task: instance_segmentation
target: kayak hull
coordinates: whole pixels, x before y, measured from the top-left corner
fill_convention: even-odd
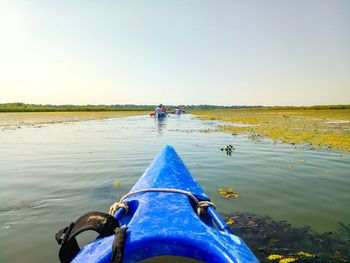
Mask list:
[[[124,208],[120,208],[114,215],[119,221],[121,225],[128,227],[124,249],[123,262],[137,262],[149,258],[165,255],[180,256],[195,259],[206,262],[259,262],[243,241],[237,236],[233,234],[212,207],[198,217],[195,204],[186,194],[171,192],[149,192],[145,191],[129,196],[124,200],[128,205],[129,209],[127,215]],[[167,145],[162,150],[129,192],[143,191],[148,189],[163,188],[185,191],[191,193],[200,201],[211,201],[179,157],[173,147]],[[113,235],[93,242],[85,246],[75,258],[73,262],[100,262],[109,262],[112,254]]]

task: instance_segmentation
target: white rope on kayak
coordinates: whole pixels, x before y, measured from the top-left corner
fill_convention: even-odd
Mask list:
[[[197,204],[199,203],[198,199],[190,192],[178,189],[168,188],[146,188],[148,189],[143,189],[132,192],[125,195],[120,199],[120,202],[122,202],[127,198],[130,196],[141,193],[150,192],[162,192],[173,193],[177,193],[184,194],[188,196]]]
[[[200,215],[202,211],[206,208],[210,206],[214,206],[212,207],[216,208],[215,204],[213,202],[207,201],[200,201],[199,203],[198,201],[197,208],[197,215]]]
[[[109,214],[114,216],[115,213],[118,208],[124,208],[126,211],[126,215],[128,211],[128,205],[125,203],[123,203],[124,200],[129,197],[140,193],[153,192],[177,193],[178,193],[186,195],[192,199],[195,203],[197,207],[197,214],[200,215],[201,211],[206,208],[212,205],[215,209],[216,208],[215,204],[209,201],[200,201],[190,192],[178,189],[168,188],[146,188],[148,189],[143,189],[132,192],[125,195],[121,198],[119,202],[116,202],[110,207]]]
[[[109,212],[109,214],[113,216],[114,216],[114,215],[117,210],[117,209],[122,208],[126,209],[125,210],[125,214],[129,213],[128,212],[128,205],[125,203],[116,202],[110,207]]]

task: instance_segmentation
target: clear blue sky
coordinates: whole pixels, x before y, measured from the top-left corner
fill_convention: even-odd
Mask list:
[[[66,104],[116,104],[123,103],[146,104],[207,104],[230,105],[303,105],[326,104],[350,104],[350,0],[289,0],[283,1],[241,0],[213,1],[197,0],[83,1],[32,1],[0,0],[0,103],[11,102]]]

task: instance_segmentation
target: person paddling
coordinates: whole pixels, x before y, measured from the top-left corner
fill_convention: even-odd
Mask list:
[[[155,117],[159,118],[164,116],[166,114],[162,112],[164,111],[163,110],[162,106],[164,105],[160,104],[155,110],[154,115]]]
[[[164,105],[161,104],[162,110],[163,113],[166,114],[167,114],[167,111]]]
[[[174,112],[176,115],[180,115],[181,113],[181,109],[178,107],[176,107],[174,111]]]

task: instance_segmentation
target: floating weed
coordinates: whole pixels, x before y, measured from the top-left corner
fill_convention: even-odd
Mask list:
[[[248,138],[254,141],[258,140],[263,138],[263,135],[261,133],[252,131],[252,132],[249,133]]]
[[[236,217],[229,217],[227,221],[226,222],[227,225],[232,225],[233,224]]]
[[[292,256],[290,255],[287,257],[284,256],[279,254],[273,254],[268,256],[267,259],[271,261],[277,261],[277,259],[279,263],[288,263],[303,260],[301,259],[313,257],[315,256],[312,254],[301,251],[296,254]]]
[[[117,187],[121,184],[117,181],[116,181],[112,184],[116,187]]]
[[[277,254],[274,254],[270,255],[266,258],[272,261],[274,260],[278,260],[284,258],[284,256]]]
[[[232,152],[236,149],[231,145],[227,145],[226,148],[221,148],[221,151],[226,151],[226,154],[230,156],[232,155]]]
[[[295,160],[295,162],[300,163],[305,163],[305,160]]]
[[[199,132],[206,133],[211,133],[219,131],[217,129],[213,129],[207,128],[208,129],[203,129],[199,130]]]
[[[293,169],[295,167],[292,165],[288,165],[288,169]]]
[[[238,192],[234,191],[233,188],[229,187],[227,189],[221,188],[218,189],[218,190],[220,194],[223,198],[229,198],[231,197],[238,198]]]
[[[297,253],[298,256],[305,257],[314,257],[315,255],[301,251]]]
[[[297,259],[293,257],[287,257],[289,258],[284,258],[280,260],[279,259],[279,263],[288,263],[297,261]]]
[[[287,263],[292,262],[299,261],[299,259],[310,257],[314,257],[314,255],[312,254],[301,251],[302,252],[299,252],[293,256],[290,256],[290,255],[287,257],[284,256],[279,254],[272,254],[267,257],[268,260],[273,261],[277,261],[277,259],[279,263]]]

